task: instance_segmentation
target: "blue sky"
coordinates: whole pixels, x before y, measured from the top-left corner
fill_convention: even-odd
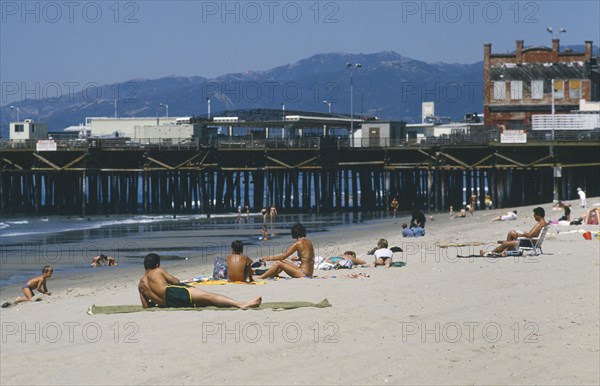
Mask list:
[[[395,51],[404,56],[426,61],[470,63],[482,60],[484,43],[493,43],[492,50],[496,54],[514,50],[516,39],[523,39],[526,46],[543,45],[550,46],[552,35],[545,30],[549,25],[556,31],[564,27],[568,32],[554,35],[561,39],[561,45],[582,44],[588,39],[600,44],[600,6],[598,1],[274,1],[2,1],[0,5],[0,78],[2,84],[1,105],[20,99],[27,93],[37,93],[49,88],[65,91],[81,89],[87,83],[106,84],[140,78],[150,79],[173,75],[214,77],[228,73],[265,70],[297,61],[315,54],[332,52],[365,53]]]

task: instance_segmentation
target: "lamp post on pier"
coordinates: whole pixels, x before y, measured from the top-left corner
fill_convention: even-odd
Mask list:
[[[19,122],[20,120],[20,109],[19,107],[11,106],[10,105],[10,109],[15,110],[16,110],[16,121]]]
[[[353,148],[354,146],[354,130],[353,103],[353,74],[354,70],[359,70],[362,66],[362,65],[358,63],[353,64],[353,63],[348,62],[347,64],[346,62],[346,67],[350,72],[350,110],[351,115],[350,119],[351,127],[350,131],[351,139],[351,144]]]
[[[561,171],[557,164],[555,155],[554,151],[555,129],[555,80],[553,77],[551,80],[551,114],[552,118],[551,137],[551,142],[549,150],[553,163],[553,202],[559,202],[559,179],[561,176]],[[556,35],[552,27],[547,27],[546,29],[552,36]],[[556,34],[565,33],[567,32],[565,28],[560,28]]]
[[[169,115],[169,105],[164,103],[160,103],[160,106],[165,107],[166,111],[166,116],[168,119]]]

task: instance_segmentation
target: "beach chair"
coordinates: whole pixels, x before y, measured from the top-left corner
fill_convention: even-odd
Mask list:
[[[519,248],[519,252],[523,252],[527,250],[532,250],[534,255],[543,254],[542,245],[547,233],[549,226],[545,226],[540,232],[539,237],[529,238],[521,237],[517,240],[529,240],[531,243],[531,247],[524,246]]]

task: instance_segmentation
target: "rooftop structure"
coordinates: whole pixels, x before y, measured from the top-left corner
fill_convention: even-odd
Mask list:
[[[484,119],[486,125],[504,125],[508,128],[530,128],[533,114],[551,114],[554,104],[555,114],[565,114],[577,109],[581,98],[585,101],[596,101],[600,99],[600,76],[598,70],[598,57],[592,54],[592,41],[585,41],[585,52],[560,52],[559,39],[552,39],[552,48],[544,47],[536,47],[524,48],[523,40],[516,41],[516,51],[511,54],[492,54],[492,44],[484,44]]]

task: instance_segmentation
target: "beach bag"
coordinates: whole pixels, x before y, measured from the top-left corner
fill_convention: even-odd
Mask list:
[[[220,257],[218,255],[215,259],[213,271],[213,279],[218,280],[224,279],[228,279],[227,266],[227,260]]]

